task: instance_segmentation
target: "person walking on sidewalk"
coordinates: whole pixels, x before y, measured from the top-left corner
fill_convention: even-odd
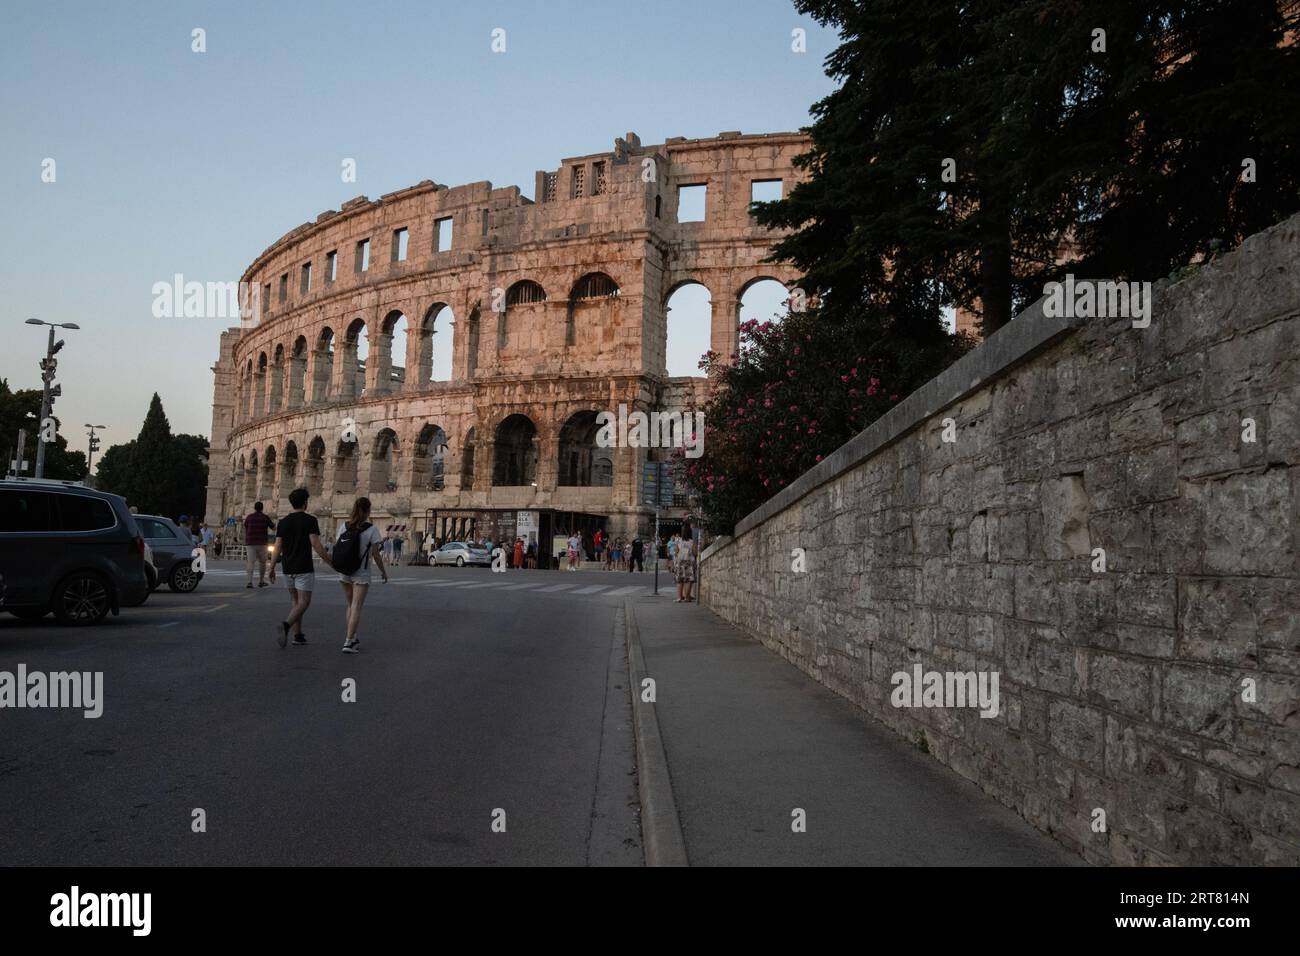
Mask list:
[[[383,534],[369,522],[371,503],[367,497],[359,497],[355,502],[348,520],[339,525],[336,544],[332,554],[333,568],[340,573],[340,580],[347,602],[345,643],[342,649],[343,653],[354,654],[359,653],[359,640],[357,636],[362,610],[372,579],[372,564],[378,567],[385,584],[389,580],[382,552]]]
[[[582,541],[575,530],[567,540],[567,548],[568,566],[567,570],[572,571],[577,571],[577,566],[579,549]]]
[[[253,588],[253,570],[256,565],[259,581],[257,587],[267,587],[265,579],[266,573],[268,535],[272,524],[271,520],[264,512],[263,502],[257,501],[254,506],[254,511],[245,517],[244,522],[246,551],[247,587]]]
[[[296,646],[304,646],[308,643],[303,633],[302,622],[311,601],[314,589],[315,577],[312,555],[313,551],[328,564],[330,555],[321,542],[319,525],[315,516],[305,511],[310,496],[305,488],[297,488],[288,495],[293,511],[280,522],[278,528],[278,548],[270,570],[270,582],[275,582],[277,562],[282,564],[291,602],[290,614],[277,627],[276,639],[281,648],[285,648],[291,629],[294,635],[292,643]]]
[[[678,596],[675,603],[691,602],[695,578],[694,557],[694,541],[687,529],[676,548],[676,577]]]

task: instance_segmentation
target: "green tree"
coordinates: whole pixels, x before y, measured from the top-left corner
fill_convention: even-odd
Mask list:
[[[18,431],[23,428],[27,431],[26,458],[29,464],[26,474],[33,475],[42,395],[41,389],[21,389],[16,392],[9,387],[7,380],[0,380],[0,459],[6,472],[16,449]],[[56,441],[46,445],[44,477],[63,480],[83,480],[87,475],[86,456],[82,451],[69,451],[67,438],[62,434],[62,424],[56,414]]]
[[[132,460],[136,444],[134,440],[129,442],[110,446],[100,455],[96,469],[96,484],[100,489],[121,495],[133,504],[135,496],[132,484]]]
[[[207,440],[201,436],[172,434],[159,396],[155,392],[138,437],[131,442],[107,448],[98,465],[97,477],[100,488],[123,496],[143,513],[160,514],[174,519],[181,514],[201,514],[205,509]]]
[[[933,300],[979,313],[986,333],[1000,327],[1067,269],[1080,276],[1154,279],[1300,210],[1300,46],[1282,44],[1289,25],[1278,4],[1253,0],[1099,0],[975,0],[796,0],[797,9],[840,31],[841,43],[827,58],[827,70],[840,86],[813,107],[812,150],[799,161],[811,175],[784,200],[758,206],[759,222],[798,230],[773,252],[806,271],[806,289],[823,294],[828,317],[869,300],[904,321],[926,325]],[[1255,183],[1241,182],[1245,157],[1259,166]]]

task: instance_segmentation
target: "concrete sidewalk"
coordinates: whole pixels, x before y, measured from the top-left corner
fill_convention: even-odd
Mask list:
[[[647,672],[656,682],[655,714],[690,865],[839,865],[914,866],[1083,865],[1081,860],[963,779],[941,766],[756,642],[721,621],[701,606],[644,600],[629,605],[636,625],[628,633],[640,642]],[[792,832],[792,813],[797,807],[806,812],[806,832]]]

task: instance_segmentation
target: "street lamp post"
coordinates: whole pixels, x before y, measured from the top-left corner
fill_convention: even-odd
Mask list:
[[[83,427],[89,429],[89,436],[87,462],[87,479],[89,479],[93,470],[93,458],[94,452],[98,449],[100,441],[95,434],[96,429],[104,430],[109,426],[103,425],[94,425],[87,423]]]
[[[53,399],[61,394],[61,386],[53,385],[57,363],[55,356],[62,348],[64,343],[61,339],[56,345],[54,329],[59,328],[76,330],[80,327],[74,323],[53,323],[29,317],[24,324],[49,326],[47,354],[40,364],[42,372],[43,390],[42,402],[36,448],[35,477],[39,479],[44,477],[45,444],[45,422],[49,417]]]

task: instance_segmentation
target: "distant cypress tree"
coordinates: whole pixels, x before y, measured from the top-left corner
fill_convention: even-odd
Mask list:
[[[137,437],[132,458],[130,486],[133,494],[127,497],[143,512],[174,517],[174,484],[171,473],[175,460],[172,434],[159,395],[154,393],[142,427]]]

